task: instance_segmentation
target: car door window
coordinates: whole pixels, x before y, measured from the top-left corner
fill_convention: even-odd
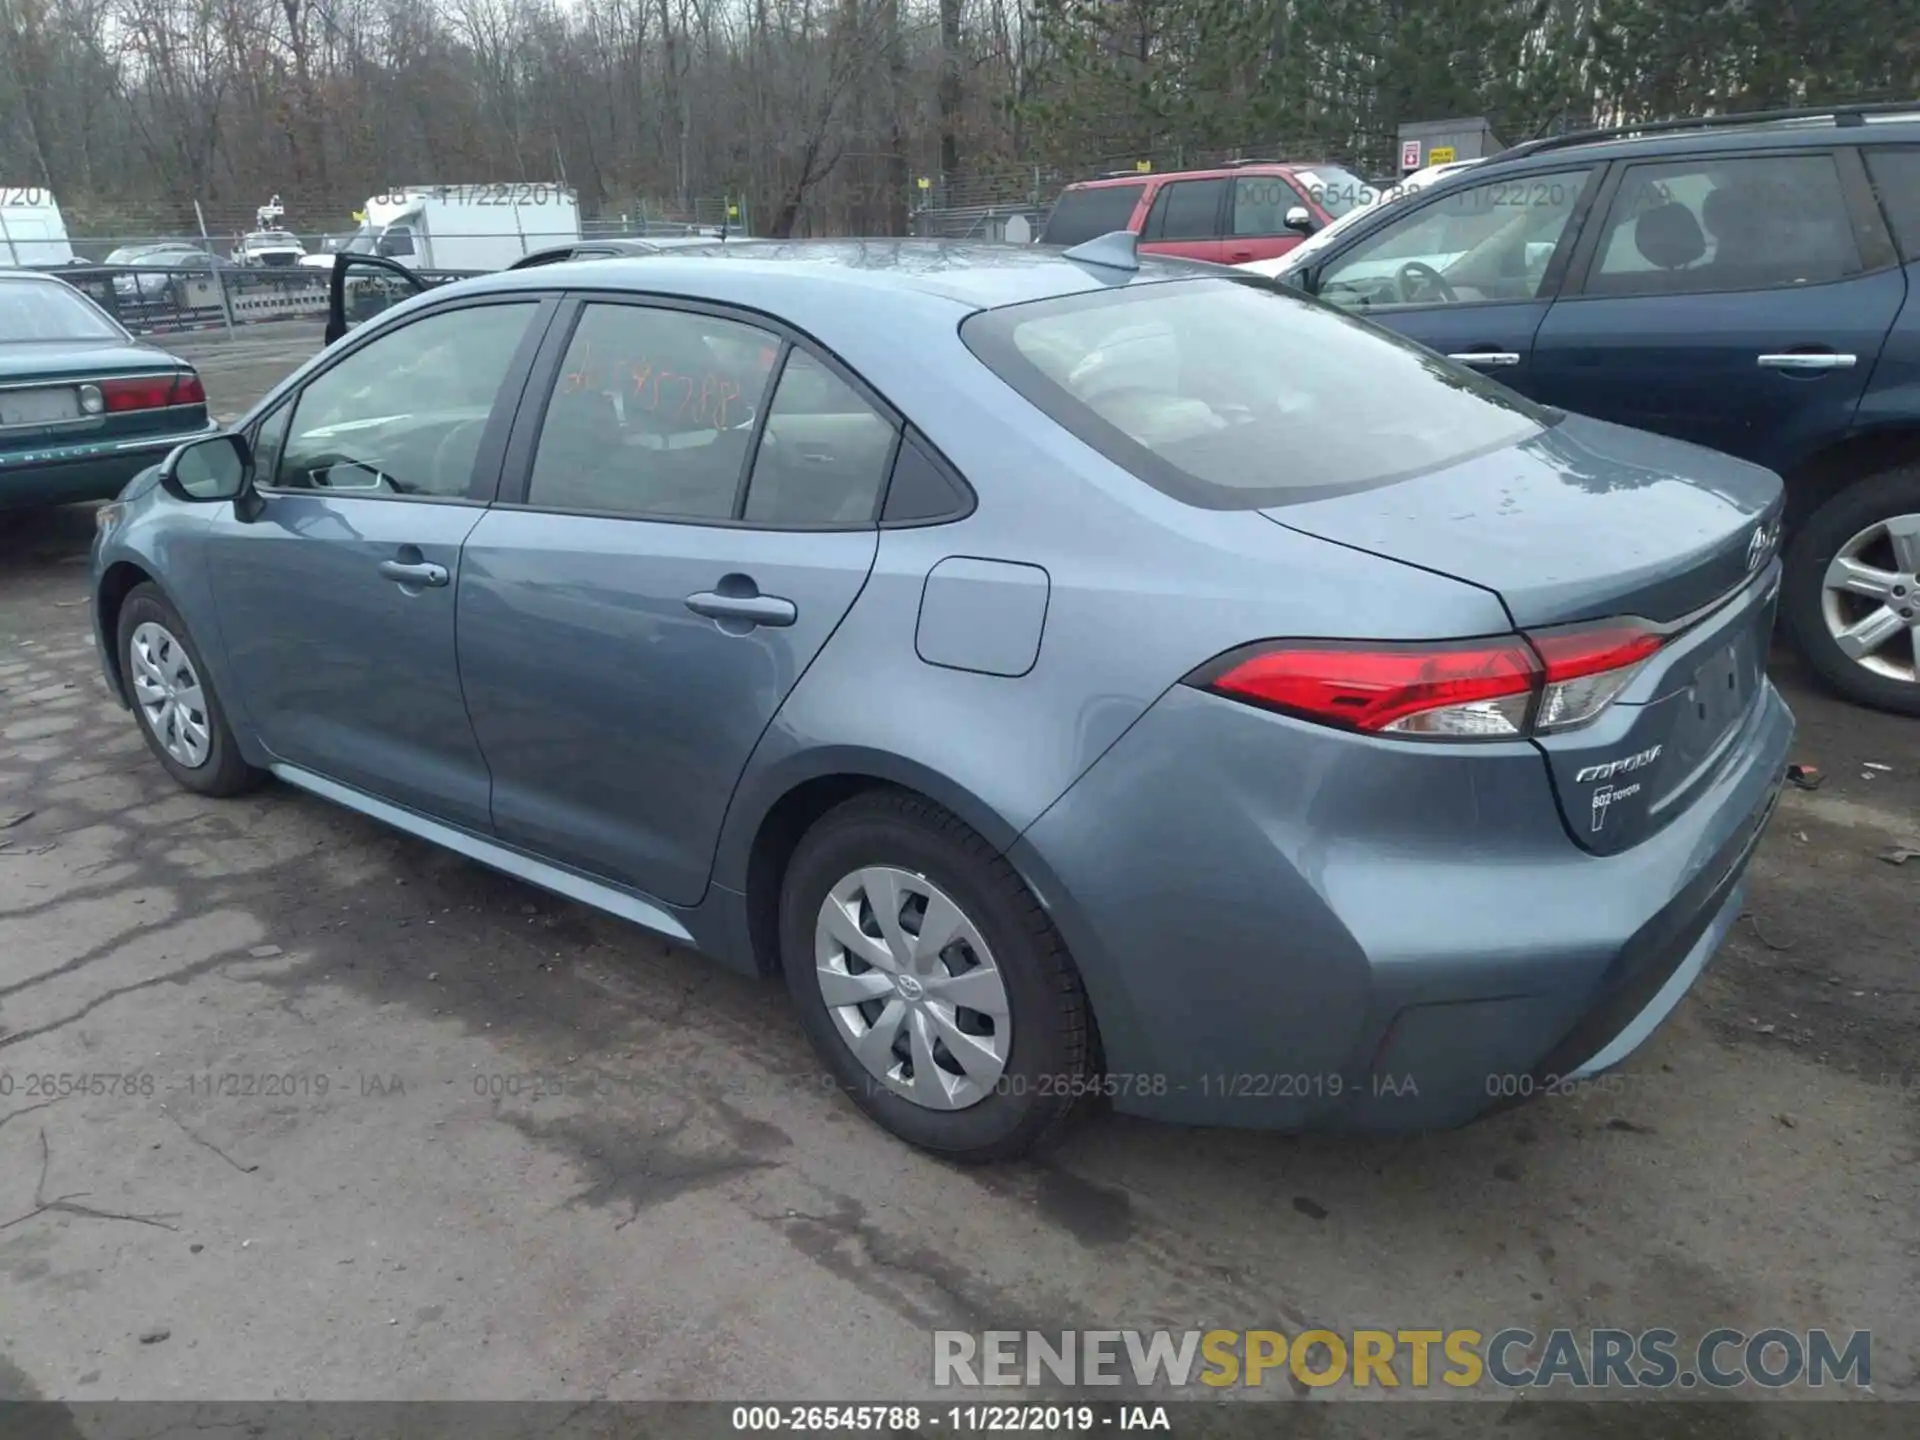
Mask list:
[[[1697,159],[1671,163],[1634,165],[1625,171],[1602,228],[1596,259],[1584,288],[1589,294],[1672,294],[1765,289],[1821,283],[1860,273],[1863,267],[1835,160],[1828,154]]]
[[[1220,237],[1219,210],[1227,185],[1223,178],[1171,182],[1161,187],[1147,225],[1146,238],[1155,241],[1170,241],[1216,239]]]
[[[744,518],[775,527],[810,527],[870,523],[875,519],[896,442],[896,428],[850,385],[812,355],[797,349],[790,352],[772,401],[750,478]]]
[[[1304,207],[1305,202],[1285,179],[1273,175],[1239,176],[1234,182],[1231,234],[1237,237],[1266,237],[1295,233],[1286,229],[1285,218],[1287,211],[1295,207]]]
[[[298,397],[274,478],[276,488],[389,496],[464,498],[471,492],[474,465],[492,407],[536,307],[534,301],[474,306],[427,316],[384,333],[317,376]]]
[[[1553,254],[1567,228],[1592,171],[1583,169],[1470,186],[1429,201],[1385,224],[1329,262],[1316,287],[1321,297],[1348,308],[1367,310],[1402,306],[1533,300],[1540,295]]]
[[[1893,238],[1901,250],[1901,258],[1910,263],[1920,258],[1920,148],[1901,147],[1898,151],[1891,148],[1866,149],[1866,172],[1874,178],[1874,190],[1880,191],[1880,203],[1893,230]]]
[[[757,416],[781,348],[779,338],[755,326],[716,316],[655,307],[606,303],[586,305],[566,352],[536,448],[526,503],[542,508],[626,516],[689,519],[734,519]]]
[[[1920,148],[1870,148],[1864,151],[1869,172],[1903,258],[1907,262],[1920,261]]]

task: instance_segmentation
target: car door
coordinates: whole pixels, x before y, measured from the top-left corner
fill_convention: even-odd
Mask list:
[[[328,280],[328,313],[323,342],[329,345],[386,309],[431,287],[429,282],[410,269],[391,260],[372,255],[344,252],[337,255]]]
[[[702,898],[731,790],[768,723],[863,587],[877,548],[877,508],[898,436],[894,417],[831,363],[765,323],[705,307],[598,297],[580,301],[556,325],[541,364],[547,400],[522,406],[500,500],[466,539],[458,597],[459,662],[471,719],[493,778],[493,821],[500,837],[549,859],[683,906]]]
[[[1609,181],[1601,219],[1575,255],[1569,281],[1536,336],[1537,397],[1572,410],[1683,438],[1782,469],[1847,429],[1907,287],[1853,148],[1714,155],[1626,164]]]
[[[492,497],[515,404],[553,301],[517,294],[473,299],[384,325],[315,374],[260,422],[254,504],[229,507],[209,520],[203,551],[237,698],[263,743],[280,760],[446,821],[484,831],[490,823],[489,779],[463,703],[455,649],[455,597],[462,543]]]
[[[1226,177],[1211,177],[1167,181],[1158,186],[1137,247],[1140,252],[1169,254],[1198,260],[1222,262],[1226,248],[1224,234],[1230,187]]]
[[[1309,288],[1323,299],[1359,313],[1530,395],[1538,392],[1532,349],[1575,240],[1597,167],[1586,166],[1447,189],[1444,193],[1384,209],[1375,222],[1359,222],[1354,233],[1309,274]]]

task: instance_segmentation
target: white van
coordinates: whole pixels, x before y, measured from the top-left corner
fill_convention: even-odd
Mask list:
[[[11,267],[47,266],[73,263],[75,259],[64,221],[52,192],[42,187],[0,185],[0,265]]]
[[[337,251],[383,256],[409,268],[428,270],[502,270],[528,253],[581,240],[577,192],[556,183],[513,183],[408,187],[368,198],[361,227],[333,252],[303,257],[300,265],[331,268]]]

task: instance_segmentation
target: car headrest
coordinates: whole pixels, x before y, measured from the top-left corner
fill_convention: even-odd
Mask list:
[[[1686,206],[1669,201],[1642,213],[1635,222],[1634,243],[1641,256],[1657,268],[1671,270],[1682,268],[1700,259],[1706,252],[1706,242],[1698,221]]]
[[[1754,219],[1754,197],[1745,190],[1730,186],[1721,186],[1709,191],[1702,204],[1700,218],[1706,229],[1718,243],[1739,235]]]

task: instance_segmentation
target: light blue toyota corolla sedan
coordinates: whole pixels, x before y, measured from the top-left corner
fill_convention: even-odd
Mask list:
[[[1779,585],[1777,477],[1693,446],[1539,407],[1406,341],[1258,278],[1146,257],[1112,236],[1072,251],[889,242],[764,245],[727,255],[576,262],[459,282],[391,307],[315,357],[227,433],[183,447],[104,510],[93,559],[96,625],[107,675],[165,768],[189,790],[228,796],[269,775],[785,984],[823,1063],[864,1112],[903,1139],[959,1159],[1012,1157],[1054,1136],[1083,1096],[1172,1121],[1287,1128],[1441,1128],[1608,1071],[1673,1010],[1738,915],[1747,862],[1777,798],[1794,723],[1763,669]]]

